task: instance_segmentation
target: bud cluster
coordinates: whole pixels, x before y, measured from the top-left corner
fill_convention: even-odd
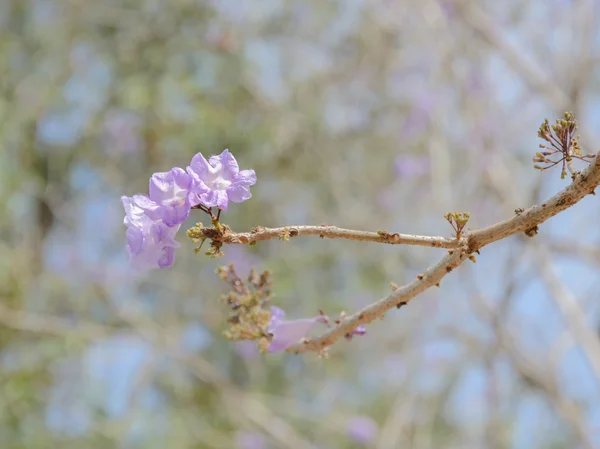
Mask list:
[[[575,136],[578,124],[572,112],[565,112],[562,120],[558,119],[554,125],[550,125],[547,118],[540,127],[537,135],[547,143],[538,146],[545,151],[539,151],[533,159],[535,169],[545,170],[562,163],[561,180],[567,176],[567,169],[573,177],[578,173],[572,166],[573,159],[578,159],[589,163],[596,154],[584,154],[581,149],[579,141],[581,136]]]
[[[259,347],[264,353],[268,350],[272,337],[268,331],[268,327],[271,320],[271,312],[267,306],[272,296],[270,274],[267,270],[258,275],[252,268],[246,281],[240,278],[232,264],[218,268],[217,273],[221,279],[230,285],[230,291],[220,297],[231,310],[228,321],[231,326],[224,334],[228,339],[236,341],[241,340],[258,340]]]
[[[470,218],[470,213],[464,212],[449,212],[444,215],[444,217],[451,225],[455,232],[457,239],[461,238],[462,232],[467,223]]]

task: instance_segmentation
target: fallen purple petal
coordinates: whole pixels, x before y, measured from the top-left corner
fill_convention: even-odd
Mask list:
[[[284,320],[285,316],[285,312],[281,309],[273,306],[271,309],[271,321],[268,327],[268,331],[273,337],[269,349],[269,353],[275,353],[283,351],[289,347],[300,342],[303,337],[304,339],[317,323],[325,323],[325,318],[320,315],[313,318],[301,319],[289,321]]]

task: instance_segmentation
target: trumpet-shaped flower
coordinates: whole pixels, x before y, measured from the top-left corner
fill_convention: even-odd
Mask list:
[[[127,227],[134,226],[141,226],[143,218],[148,213],[152,214],[154,210],[159,206],[144,195],[136,194],[131,197],[123,196],[120,198],[125,211],[124,223]]]
[[[188,217],[190,213],[191,207],[198,203],[197,195],[192,193],[193,177],[180,168],[176,167],[167,172],[162,172],[156,173],[150,178],[149,189],[150,199],[158,205],[148,214],[154,219],[162,219],[167,226],[175,226],[184,222]]]
[[[306,337],[312,328],[317,324],[326,322],[326,318],[322,316],[317,316],[313,318],[303,319],[288,321],[285,320],[285,311],[272,305],[271,309],[271,319],[268,328],[268,332],[274,336],[269,347],[269,353],[275,353],[280,352],[295,344],[299,343],[302,338]]]
[[[252,197],[249,188],[256,183],[256,175],[254,170],[240,170],[237,161],[227,149],[217,156],[212,156],[207,160],[200,152],[194,156],[187,171],[194,178],[194,191],[198,196],[198,201],[208,207],[217,207],[226,212],[229,201],[242,202]]]
[[[135,195],[131,197],[122,196],[121,200],[126,213],[124,223],[127,227],[126,235],[128,243],[127,247],[131,265],[138,270],[144,270],[154,268],[164,268],[172,266],[174,262],[174,250],[180,245],[173,239],[180,226],[169,227],[161,220],[154,220],[149,216],[156,213],[159,205],[143,195]]]
[[[254,170],[240,170],[235,159],[227,149],[219,155],[210,157],[208,161],[199,153],[194,156],[187,171],[176,167],[167,172],[155,173],[149,180],[149,196],[143,195],[123,196],[121,200],[125,211],[124,223],[127,227],[126,235],[131,264],[137,269],[164,268],[172,266],[174,262],[174,251],[179,245],[174,238],[181,225],[189,216],[191,209],[201,203],[208,208],[216,206],[225,211],[229,201],[241,202],[251,198],[249,187],[257,182]]]
[[[138,270],[145,270],[155,268],[166,268],[172,266],[174,262],[174,254],[175,248],[181,246],[173,239],[180,226],[170,227],[159,221],[155,221],[144,215],[139,226],[132,226],[127,229],[126,234],[131,265]]]

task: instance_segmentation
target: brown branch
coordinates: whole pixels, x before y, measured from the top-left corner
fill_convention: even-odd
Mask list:
[[[393,233],[386,231],[379,231],[375,232],[345,229],[329,225],[311,226],[301,225],[275,228],[256,227],[250,232],[235,232],[227,230],[221,235],[210,234],[207,238],[227,244],[249,244],[255,242],[280,238],[285,239],[306,235],[313,235],[321,238],[353,240],[392,244],[401,244],[451,249],[459,246],[459,240],[435,236],[427,236]]]
[[[288,352],[301,353],[311,351],[321,351],[335,343],[339,338],[350,333],[360,325],[366,324],[381,316],[392,308],[408,302],[418,294],[430,287],[439,283],[443,277],[467,259],[472,253],[489,244],[518,233],[530,230],[573,205],[589,194],[593,194],[595,189],[600,183],[600,156],[597,156],[587,168],[575,176],[573,182],[541,205],[535,205],[500,223],[478,230],[472,231],[457,243],[461,246],[453,251],[415,280],[365,308],[343,320],[337,327],[333,328],[316,338],[306,340],[287,349]]]
[[[312,351],[320,351],[331,345],[340,338],[350,333],[360,325],[370,322],[382,316],[389,310],[399,305],[408,303],[413,298],[430,287],[439,283],[444,276],[458,266],[469,256],[464,240],[465,247],[460,250],[455,250],[450,254],[446,255],[438,264],[430,268],[421,276],[412,282],[396,290],[390,295],[368,306],[351,316],[347,317],[344,321],[321,336],[290,347],[286,351],[297,353]]]
[[[579,174],[574,177],[574,181],[568,186],[542,204],[533,206],[517,215],[509,219],[485,228],[471,232],[468,236],[470,250],[475,250],[519,232],[524,232],[531,229],[570,207],[589,194],[593,194],[595,189],[600,183],[600,158],[596,157],[588,167]]]

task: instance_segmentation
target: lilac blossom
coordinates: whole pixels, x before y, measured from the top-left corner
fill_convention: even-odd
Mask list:
[[[198,194],[199,202],[208,207],[217,207],[226,212],[229,201],[238,202],[243,202],[251,197],[249,187],[257,182],[254,170],[240,170],[237,162],[231,153],[226,149],[219,156],[211,156],[207,161],[201,153],[196,154],[192,160],[186,171],[194,178],[194,192]]]
[[[161,219],[168,226],[175,226],[181,224],[188,218],[192,206],[198,204],[197,194],[192,193],[193,177],[180,168],[176,167],[167,172],[162,172],[156,173],[151,177],[149,185],[149,198],[158,205],[149,215],[155,219]]]
[[[301,319],[290,321],[285,321],[285,311],[272,305],[271,309],[271,319],[268,328],[268,332],[273,335],[269,350],[270,353],[275,353],[283,351],[294,344],[299,343],[302,338],[306,337],[312,328],[318,323],[326,323],[326,318],[320,315],[313,318]]]
[[[379,433],[379,429],[377,423],[372,419],[370,417],[357,415],[349,419],[347,426],[347,432],[349,437],[356,443],[366,446],[372,446]]]

